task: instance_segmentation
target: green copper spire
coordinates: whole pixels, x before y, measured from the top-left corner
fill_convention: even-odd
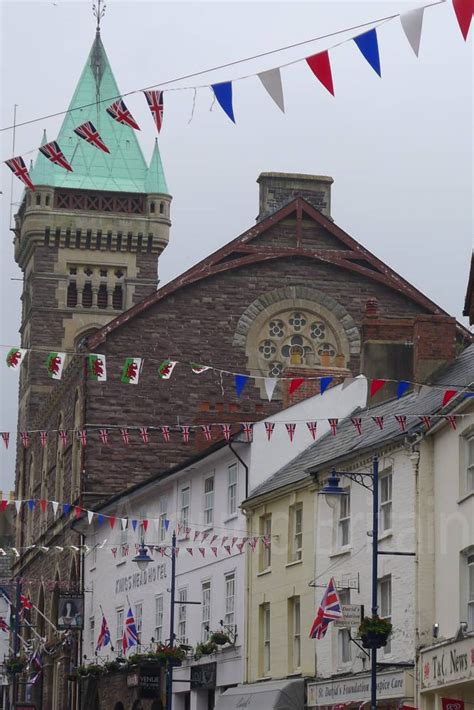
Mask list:
[[[155,145],[145,181],[145,191],[148,193],[154,193],[169,194],[158,145],[158,139],[155,137]]]
[[[155,181],[149,179],[153,164],[158,164],[161,171],[161,183],[165,189],[156,192],[166,192],[166,184],[158,150],[156,146],[151,165],[148,169],[134,130],[117,122],[106,113],[106,107],[121,96],[112,71],[98,30],[94,42],[57,138],[60,147],[73,169],[72,173],[54,165],[40,153],[31,172],[31,178],[34,184],[81,189],[143,193],[147,192],[147,183],[155,185]],[[74,129],[86,121],[91,121],[111,153],[107,154],[88,144],[74,133]]]

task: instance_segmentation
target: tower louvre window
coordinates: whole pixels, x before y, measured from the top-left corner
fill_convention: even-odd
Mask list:
[[[164,204],[162,201],[160,204],[160,214],[164,214],[165,208]]]
[[[123,290],[121,285],[117,284],[114,289],[112,301],[113,307],[115,309],[122,309],[123,305]]]
[[[82,306],[86,308],[90,308],[92,305],[92,286],[90,282],[86,282],[84,286],[82,297]]]
[[[75,307],[77,304],[77,287],[75,281],[70,281],[68,285],[67,292],[67,307]]]
[[[150,204],[150,212],[153,213],[155,212],[155,204],[156,203],[152,202]]]
[[[107,308],[108,295],[107,292],[107,287],[105,283],[103,283],[99,286],[98,293],[97,304],[98,308],[102,308],[103,309]]]

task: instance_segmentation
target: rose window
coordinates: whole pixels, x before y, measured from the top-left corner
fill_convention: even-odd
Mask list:
[[[283,366],[282,363],[276,361],[272,363],[271,363],[269,367],[268,374],[269,377],[277,377],[281,376],[283,370]]]
[[[276,319],[269,322],[269,333],[270,337],[274,337],[279,338],[283,337],[284,333],[284,324],[283,320]]]
[[[300,312],[293,312],[289,320],[289,323],[295,331],[300,331],[306,324],[306,319],[304,315]]]
[[[318,349],[318,352],[317,350],[319,356],[324,355],[330,355],[328,356],[333,357],[337,354],[332,344],[328,342],[324,342]]]
[[[294,335],[296,336],[292,336],[289,342],[281,348],[281,353],[285,358],[290,359],[292,354],[299,354],[301,362],[303,362],[306,355],[312,352],[313,348],[305,343],[302,337],[298,335]]]
[[[324,340],[326,336],[326,324],[319,322],[313,322],[311,325],[310,337],[314,340]]]
[[[259,347],[259,351],[263,356],[266,360],[270,360],[275,354],[277,349],[274,343],[270,340],[264,340]]]

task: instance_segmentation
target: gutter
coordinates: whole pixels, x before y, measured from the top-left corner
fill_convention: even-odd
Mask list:
[[[245,499],[249,498],[248,497],[249,477],[249,468],[247,464],[243,460],[232,446],[232,444],[229,440],[228,446],[231,451],[238,460],[241,463],[245,470]]]

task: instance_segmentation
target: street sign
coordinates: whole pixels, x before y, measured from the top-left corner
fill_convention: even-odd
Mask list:
[[[363,617],[364,609],[363,605],[351,604],[342,604],[341,606],[343,614],[343,618],[334,622],[334,626],[339,627],[358,627],[361,622]]]

